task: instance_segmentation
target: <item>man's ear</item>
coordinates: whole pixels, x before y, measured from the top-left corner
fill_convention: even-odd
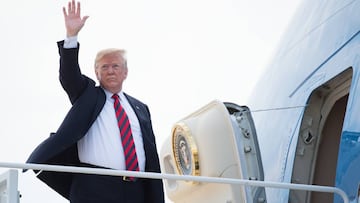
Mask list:
[[[98,81],[100,81],[101,77],[99,72],[97,67],[96,69],[95,67],[95,74]]]
[[[127,78],[128,74],[128,69],[129,68],[125,67],[124,78],[125,80]]]

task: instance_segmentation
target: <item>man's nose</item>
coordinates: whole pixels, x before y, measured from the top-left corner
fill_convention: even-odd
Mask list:
[[[115,69],[114,67],[110,66],[109,68],[108,66],[107,72],[109,73],[113,73]]]

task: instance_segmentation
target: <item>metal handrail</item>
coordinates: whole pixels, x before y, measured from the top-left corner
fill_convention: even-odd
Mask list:
[[[311,185],[288,183],[265,181],[224,178],[214,177],[194,176],[169,174],[149,172],[139,172],[119,170],[110,169],[94,168],[83,167],[67,166],[58,165],[36,164],[13,163],[7,162],[0,162],[0,168],[5,168],[28,169],[39,170],[40,172],[45,171],[65,172],[70,173],[99,174],[98,175],[125,176],[144,178],[157,179],[182,180],[187,181],[206,182],[211,183],[236,184],[247,186],[267,187],[300,190],[339,194],[342,198],[344,203],[349,203],[349,199],[344,191],[340,189],[335,187],[323,186]]]

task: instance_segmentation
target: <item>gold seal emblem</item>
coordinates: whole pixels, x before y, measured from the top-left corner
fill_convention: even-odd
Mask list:
[[[174,127],[172,133],[172,146],[176,164],[179,174],[186,175],[200,175],[199,168],[198,150],[192,136],[189,128],[183,123],[177,123]]]

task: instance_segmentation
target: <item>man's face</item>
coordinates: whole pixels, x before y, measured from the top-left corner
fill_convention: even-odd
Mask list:
[[[113,54],[108,54],[104,56],[99,60],[95,69],[96,76],[99,81],[101,86],[105,89],[113,93],[118,93],[122,88],[122,84],[125,79],[126,79],[128,71],[127,69],[125,60],[122,58],[120,54],[116,53],[111,53]]]

